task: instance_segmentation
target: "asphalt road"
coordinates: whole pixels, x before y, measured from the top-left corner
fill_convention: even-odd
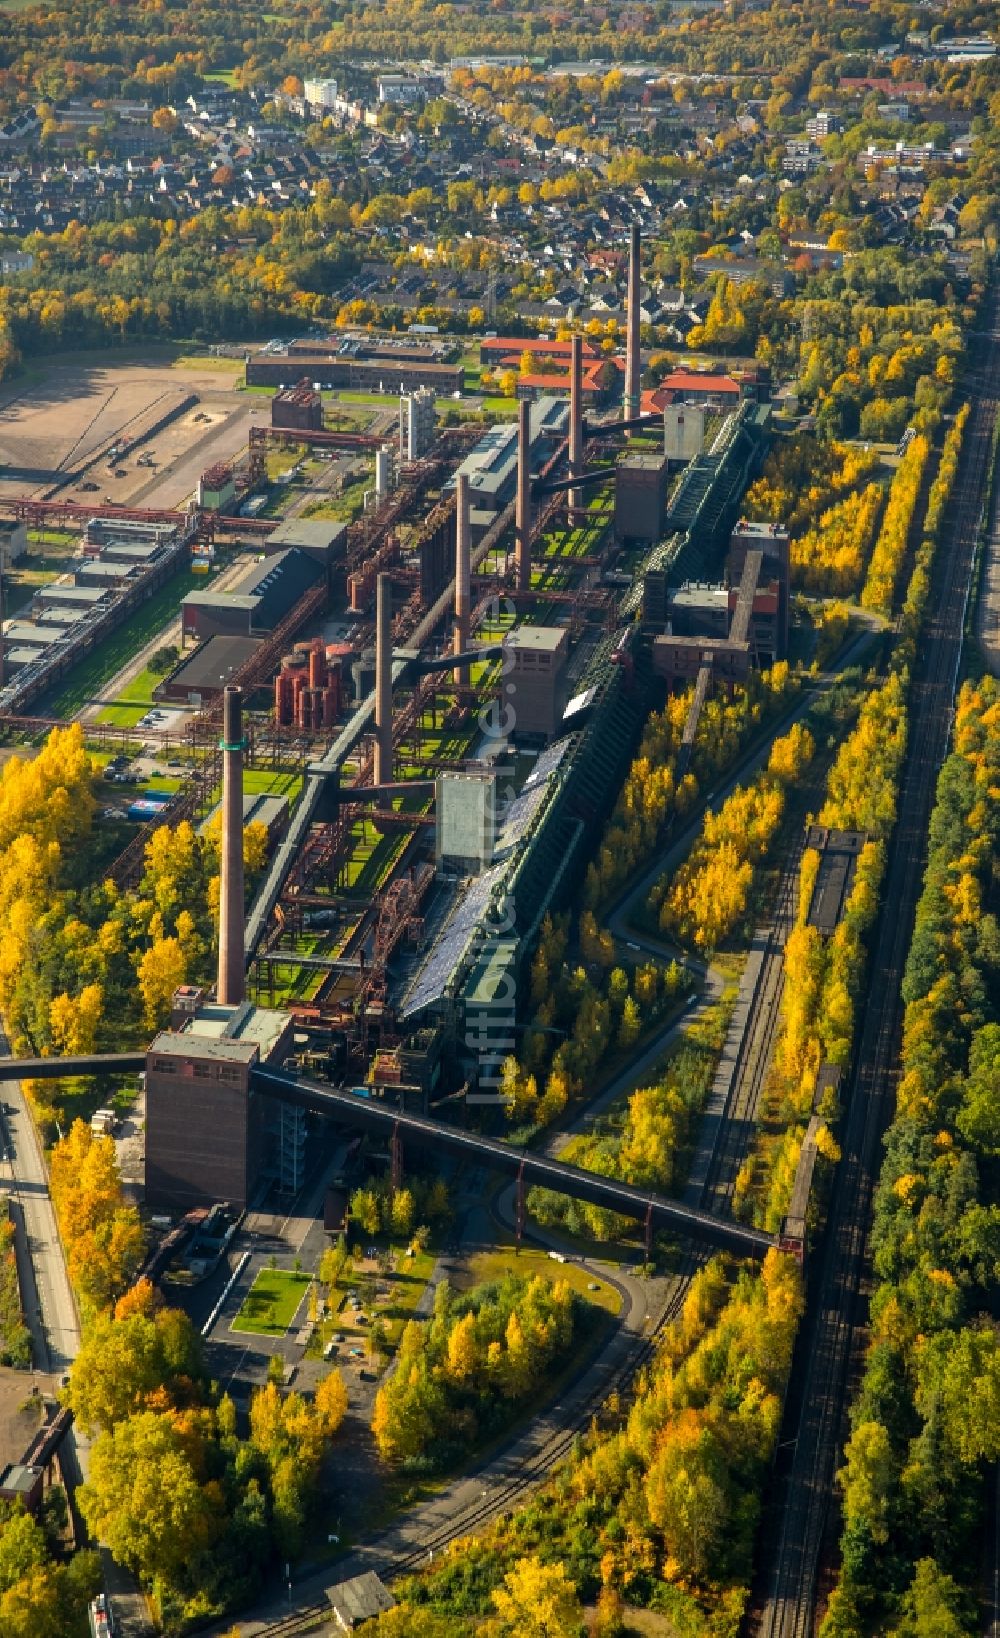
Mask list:
[[[48,1178],[37,1135],[19,1082],[6,1082],[4,1095],[6,1111],[4,1117],[6,1162],[0,1169],[0,1178],[11,1191],[12,1201],[24,1233],[18,1233],[18,1264],[26,1322],[32,1334],[34,1360],[38,1368],[59,1376],[67,1371],[80,1347],[80,1324],[59,1238],[54,1211],[48,1190]],[[9,1056],[9,1047],[5,1037],[0,1037],[0,1055]]]
[[[0,1167],[0,1186],[9,1188],[17,1227],[17,1263],[25,1321],[31,1331],[34,1363],[38,1369],[51,1373],[56,1384],[68,1371],[80,1348],[81,1329],[48,1187],[48,1175],[37,1134],[20,1082],[5,1082],[4,1094],[3,1137],[6,1160]],[[122,1638],[149,1638],[152,1628],[145,1600],[131,1575],[119,1566],[102,1549],[107,1587],[113,1595]],[[71,1489],[86,1478],[90,1441],[75,1428],[71,1429],[61,1455],[64,1471]],[[0,1056],[10,1056],[8,1039],[0,1033]]]

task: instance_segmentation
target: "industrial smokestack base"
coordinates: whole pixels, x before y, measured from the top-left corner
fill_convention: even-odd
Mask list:
[[[568,457],[569,475],[578,480],[584,471],[583,445],[582,366],[582,337],[575,332],[571,338],[570,379],[570,411]],[[572,487],[568,492],[568,522],[571,527],[579,522],[584,509],[584,496],[581,490]]]
[[[223,757],[222,827],[220,841],[220,907],[217,999],[225,1005],[238,1005],[245,1000],[243,831],[243,755],[246,745],[242,730],[242,691],[235,687],[227,687],[224,692],[223,717],[223,735],[220,745]]]
[[[530,400],[522,399],[519,404],[518,419],[518,450],[515,525],[515,565],[517,590],[523,592],[530,589],[531,566],[530,435]]]
[[[373,783],[378,786],[388,784],[392,778],[392,591],[390,575],[378,574],[376,586],[376,666],[375,689],[375,726],[376,730]]]
[[[470,639],[471,603],[470,585],[471,577],[471,529],[468,476],[463,472],[458,472],[456,480],[456,556],[453,652],[457,655],[467,651]],[[453,674],[456,687],[466,687],[469,682],[469,667],[458,666]]]
[[[627,299],[627,337],[624,394],[624,419],[628,421],[638,416],[641,408],[640,368],[640,234],[638,224],[633,223],[631,230]]]

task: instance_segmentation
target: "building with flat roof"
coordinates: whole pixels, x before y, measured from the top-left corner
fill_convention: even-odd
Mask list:
[[[338,96],[338,82],[331,78],[306,78],[303,83],[303,93],[305,102],[314,107],[330,110],[335,107]]]
[[[425,387],[440,395],[449,396],[462,390],[464,383],[463,366],[429,359],[414,360],[388,354],[378,358],[361,358],[319,346],[315,352],[302,351],[258,354],[246,365],[247,385],[290,388],[304,375],[317,390],[359,390],[369,392],[404,393]]]
[[[404,394],[400,398],[399,413],[399,438],[401,459],[410,462],[419,460],[431,450],[437,434],[436,403],[434,392],[427,388],[420,388],[413,392]]]
[[[637,452],[626,456],[618,463],[615,473],[615,534],[617,539],[653,544],[661,539],[665,531],[669,459],[665,453]]]
[[[277,392],[271,404],[271,424],[272,428],[312,431],[322,431],[324,423],[321,395],[314,389],[308,379],[303,379],[294,387]]]
[[[183,659],[153,690],[155,700],[196,705],[214,702],[220,698],[225,687],[230,684],[259,648],[264,638],[244,635],[215,635],[202,642],[195,651]]]
[[[42,649],[63,641],[64,632],[60,628],[47,625],[37,625],[17,618],[3,622],[3,640],[5,645],[20,646]]]
[[[42,587],[34,593],[32,600],[32,611],[37,614],[48,608],[62,607],[92,610],[109,598],[108,588],[96,586],[84,586],[56,583]]]
[[[74,581],[77,586],[84,587],[111,588],[121,585],[136,573],[136,565],[129,562],[110,562],[100,558],[86,560],[74,573]]]
[[[327,571],[334,561],[343,557],[346,551],[348,528],[346,523],[340,520],[294,518],[281,522],[264,541],[263,548],[266,557],[272,557],[283,551],[294,548],[303,552],[323,565]]]
[[[204,1000],[203,992],[187,987],[176,995],[171,1028],[156,1036],[146,1057],[146,1203],[170,1211],[183,1211],[225,1200],[236,1210],[245,1209],[256,1188],[263,1158],[267,1100],[250,1088],[250,1072],[256,1064],[281,1063],[292,1043],[293,1023],[290,1015],[244,1003],[232,1006]]]
[[[522,626],[515,629],[505,641],[510,668],[506,676],[506,704],[510,720],[510,732],[515,736],[543,736],[549,739],[559,732],[567,702],[566,666],[569,648],[568,630],[561,627]]]

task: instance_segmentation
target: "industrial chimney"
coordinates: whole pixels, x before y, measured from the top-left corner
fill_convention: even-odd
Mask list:
[[[640,415],[641,401],[640,378],[640,236],[638,224],[633,223],[631,231],[627,300],[627,339],[624,396],[624,419],[628,421]]]
[[[378,575],[376,587],[376,636],[375,725],[376,733],[373,783],[377,786],[392,782],[392,594],[391,577],[383,573]]]
[[[518,449],[515,527],[515,551],[516,589],[523,592],[530,589],[531,567],[531,544],[530,540],[531,516],[530,485],[530,400],[522,399],[519,404],[518,425]]]
[[[571,338],[570,377],[570,410],[568,460],[570,477],[578,479],[584,471],[583,450],[582,359],[582,337],[575,332]],[[583,492],[576,488],[571,488],[568,494],[568,521],[571,526],[576,523],[584,505]]]
[[[223,736],[220,745],[223,755],[222,825],[220,845],[220,911],[217,998],[224,1005],[238,1005],[245,1000],[243,833],[243,753],[246,745],[242,731],[242,691],[236,687],[225,687],[223,708]]]
[[[453,652],[459,655],[468,649],[470,638],[471,531],[468,476],[460,471],[456,478],[456,554]],[[469,679],[468,666],[458,666],[453,674],[456,687],[467,686]]]

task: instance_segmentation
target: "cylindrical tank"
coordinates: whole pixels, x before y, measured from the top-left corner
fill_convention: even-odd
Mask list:
[[[339,714],[339,687],[332,681],[323,691],[323,711],[324,727],[332,727],[337,722]]]
[[[326,685],[326,662],[322,646],[315,646],[310,649],[309,660],[309,686],[314,689],[320,689]]]
[[[281,725],[290,725],[294,718],[294,691],[292,679],[286,672],[279,672],[274,681],[275,689],[275,721]]]

